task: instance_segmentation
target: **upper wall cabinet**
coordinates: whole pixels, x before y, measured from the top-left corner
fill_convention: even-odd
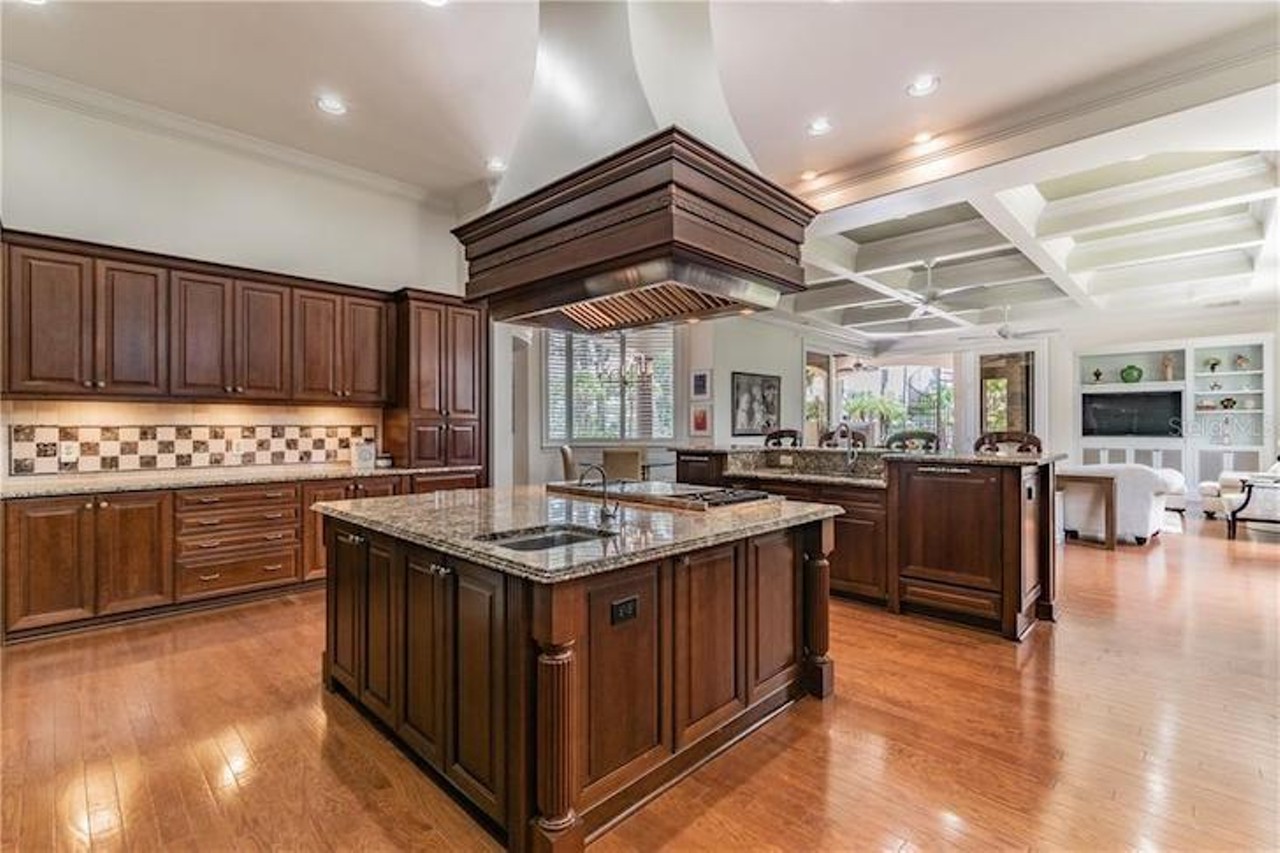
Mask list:
[[[174,272],[172,288],[172,393],[176,396],[207,397],[234,397],[268,400],[288,400],[290,392],[291,295],[288,287],[185,272]]]
[[[167,329],[168,271],[158,267],[90,258],[81,255],[17,246],[9,250],[10,268],[7,280],[8,340],[8,390],[14,394],[156,396],[167,392]]]
[[[293,313],[294,365],[293,399],[323,402],[351,402],[380,404],[386,400],[388,392],[388,307],[386,303],[372,299],[297,289],[294,293]]]

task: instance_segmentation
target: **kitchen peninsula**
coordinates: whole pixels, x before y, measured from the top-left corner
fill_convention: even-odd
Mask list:
[[[835,547],[831,556],[831,588],[836,592],[886,605],[893,612],[916,611],[995,629],[1009,639],[1021,639],[1039,618],[1052,621],[1056,614],[1056,554],[1054,544],[1054,464],[1064,456],[1049,454],[929,453],[823,448],[770,449],[750,448],[677,448],[677,478],[682,482],[761,489],[800,500],[816,500],[841,506],[846,513],[835,520]]]
[[[511,850],[580,850],[587,840],[803,695],[828,696],[833,688],[833,664],[827,656],[828,561],[838,507],[775,498],[696,512],[623,504],[611,518],[600,499],[549,493],[541,487],[521,487],[321,503],[329,554],[327,636],[324,666],[326,684],[364,709],[484,816]]]

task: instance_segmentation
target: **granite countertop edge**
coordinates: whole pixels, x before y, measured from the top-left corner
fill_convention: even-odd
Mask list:
[[[775,469],[756,469],[741,471],[725,471],[726,479],[748,479],[796,482],[829,485],[839,485],[855,488],[887,489],[887,481],[876,478],[857,477],[838,474],[829,474],[786,471]]]
[[[280,466],[244,466],[203,469],[152,469],[145,471],[115,471],[74,474],[8,475],[0,483],[0,501],[44,497],[67,497],[91,494],[122,493],[144,491],[246,485],[425,474],[471,473],[481,470],[480,466],[423,467],[399,467],[356,471],[343,463],[314,466],[304,464]]]
[[[341,505],[352,501],[316,503],[311,510],[326,516],[409,543],[474,562],[480,565],[539,583],[554,584],[617,570],[668,557],[693,552],[725,543],[799,526],[843,514],[844,510],[837,506],[817,503],[795,502],[809,508],[805,511],[786,519],[772,519],[745,525],[723,532],[640,549],[630,553],[601,558],[565,569],[550,571],[523,563],[504,554],[502,547],[478,542],[472,538],[456,538],[435,536],[382,520],[366,513],[347,511]]]

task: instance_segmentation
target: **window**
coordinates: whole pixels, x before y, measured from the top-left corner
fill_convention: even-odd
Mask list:
[[[837,393],[841,414],[856,428],[867,433],[874,443],[881,443],[891,433],[903,430],[925,430],[937,433],[943,447],[952,447],[955,413],[953,372],[950,366],[930,365],[897,365],[878,367],[867,367],[848,359],[838,359],[837,376]]]
[[[674,331],[669,327],[655,327],[610,334],[586,335],[555,331],[545,332],[546,438],[555,442],[669,439],[674,438]]]
[[[1034,396],[1034,352],[1015,352],[979,356],[979,367],[982,385],[981,412],[983,428],[988,431],[1034,432],[1033,402]]]

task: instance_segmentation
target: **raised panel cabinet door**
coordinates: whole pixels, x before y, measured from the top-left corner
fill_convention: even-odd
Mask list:
[[[677,560],[674,577],[674,646],[675,678],[674,694],[675,746],[679,750],[718,728],[746,707],[745,670],[745,575],[740,552],[735,545],[704,550]]]
[[[992,466],[956,466],[904,465],[901,472],[899,530],[891,532],[899,537],[899,574],[909,577],[997,592],[1002,589],[1002,514],[1000,468]]]
[[[448,425],[442,421],[412,421],[409,426],[409,437],[410,451],[409,466],[414,467],[433,467],[445,465],[447,460],[447,437]]]
[[[161,396],[168,393],[168,271],[162,268],[133,264],[110,260],[96,260],[95,265],[96,303],[95,322],[95,388],[102,393],[132,396]]]
[[[475,420],[460,421],[451,418],[447,421],[446,432],[446,454],[448,464],[457,466],[468,465],[479,465],[482,457],[482,428],[480,422]]]
[[[5,628],[7,632],[42,627],[89,618],[94,615],[95,575],[94,540],[94,501],[89,497],[11,500],[5,504]]]
[[[747,555],[748,623],[747,628],[749,701],[754,702],[796,679],[803,652],[803,588],[801,555],[792,532],[788,530],[750,539],[746,546]]]
[[[393,578],[396,550],[392,540],[371,536],[367,546],[367,561],[364,579],[359,697],[363,705],[385,723],[394,727],[397,714],[398,691],[395,685],[395,674],[399,661],[395,646],[396,634],[394,627],[395,611],[393,589]]]
[[[472,489],[479,488],[480,479],[478,473],[461,473],[459,474],[425,474],[413,475],[411,482],[411,492],[417,494],[462,489]]]
[[[235,393],[238,397],[283,400],[289,397],[291,386],[291,293],[289,287],[237,280],[235,284]]]
[[[446,755],[446,774],[470,799],[495,819],[502,820],[506,800],[505,737],[506,720],[505,599],[504,575],[457,559],[449,562],[451,584],[450,605],[448,737]]]
[[[401,493],[402,482],[400,476],[386,476],[384,477],[370,477],[357,480],[358,496],[363,498],[395,496]]]
[[[312,580],[326,577],[327,555],[325,544],[323,517],[310,509],[317,502],[345,500],[351,497],[349,489],[351,481],[342,480],[303,484],[301,495],[303,515],[303,561],[302,574],[303,580]]]
[[[342,314],[342,297],[325,292],[295,289],[293,293],[293,359],[292,370],[294,399],[322,402],[332,402],[339,399],[343,390],[341,330]]]
[[[117,613],[168,604],[174,601],[173,530],[173,496],[170,491],[102,495],[96,500],[95,545],[98,614]]]
[[[484,332],[481,313],[478,309],[453,306],[447,306],[448,344],[446,349],[447,373],[446,416],[452,418],[480,418],[483,392],[484,348]]]
[[[93,362],[93,264],[90,258],[77,255],[19,247],[9,247],[10,271],[7,279],[8,343],[8,391],[16,393],[82,394],[94,389]]]
[[[854,504],[844,506],[845,514],[834,519],[835,548],[829,558],[831,589],[883,601],[887,596],[887,523],[885,509]]]
[[[233,282],[229,279],[179,271],[171,272],[170,297],[170,391],[173,396],[229,397],[234,393],[233,316]]]
[[[445,767],[446,683],[448,642],[449,582],[442,572],[443,560],[436,552],[414,549],[408,551],[403,562],[403,586],[399,598],[402,659],[400,689],[402,699],[397,731],[418,755],[440,771]]]
[[[409,348],[409,414],[411,418],[443,418],[447,408],[446,397],[446,343],[445,306],[430,303],[412,302],[408,307],[410,319]]]
[[[365,536],[352,527],[330,523],[326,528],[326,548],[328,556],[327,595],[327,606],[329,613],[326,642],[326,652],[329,677],[355,695],[359,696],[360,668],[362,650],[360,641],[363,630],[363,595],[368,554]]]
[[[345,296],[343,303],[343,398],[351,402],[380,403],[388,398],[387,353],[388,310],[385,303],[376,300]]]

